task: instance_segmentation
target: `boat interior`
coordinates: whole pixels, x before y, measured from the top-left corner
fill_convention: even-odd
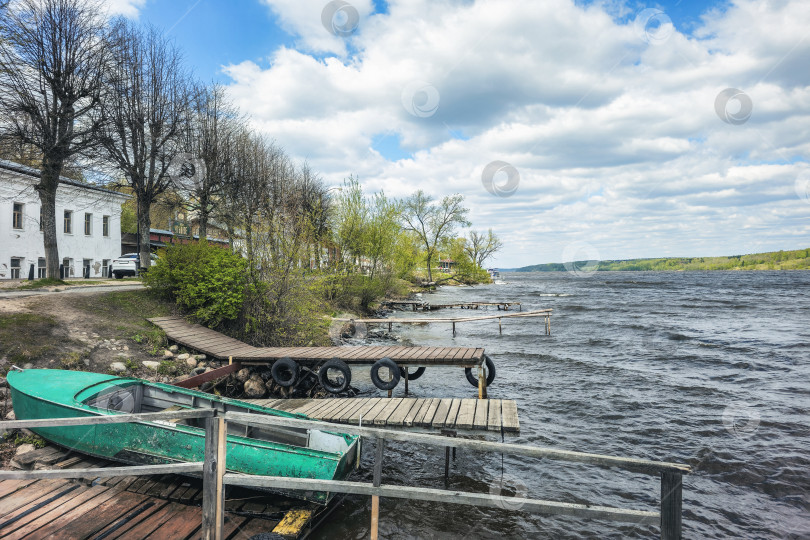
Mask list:
[[[222,412],[233,412],[272,415],[271,411],[261,412],[237,404],[225,402],[214,396],[176,392],[137,381],[105,389],[85,400],[84,404],[98,409],[128,413],[141,413],[175,411],[202,408],[213,408]],[[351,448],[342,435],[312,429],[268,426],[251,426],[230,421],[226,423],[228,436],[237,436],[326,452],[344,454]],[[205,421],[203,418],[160,420],[151,422],[167,426],[184,425],[203,430]]]

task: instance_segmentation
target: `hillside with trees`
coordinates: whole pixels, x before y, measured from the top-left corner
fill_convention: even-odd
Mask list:
[[[623,260],[583,261],[573,262],[576,266],[580,267],[586,264],[591,267],[596,263],[596,271],[705,271],[728,270],[795,270],[810,269],[810,248],[798,250],[770,252],[742,255],[711,257],[633,259]],[[550,263],[523,267],[512,270],[518,272],[554,272],[567,271],[566,263]]]

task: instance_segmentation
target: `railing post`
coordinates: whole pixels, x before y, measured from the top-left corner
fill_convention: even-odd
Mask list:
[[[378,488],[381,484],[381,478],[383,454],[385,443],[385,439],[381,437],[377,439],[375,462],[373,477],[373,486]],[[370,536],[371,540],[378,540],[379,508],[379,496],[372,495],[371,523],[370,532]]]
[[[203,540],[222,540],[222,532],[224,521],[224,502],[223,479],[226,461],[226,431],[225,422],[222,417],[214,416],[205,419],[205,448],[203,474],[203,495],[202,526]]]
[[[682,512],[682,473],[665,471],[661,473],[661,540],[681,540]]]

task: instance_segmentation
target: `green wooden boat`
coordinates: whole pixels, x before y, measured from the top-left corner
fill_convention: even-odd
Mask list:
[[[103,374],[59,370],[27,369],[9,372],[7,376],[16,417],[20,420],[154,412],[206,408],[235,412],[302,418],[307,416],[288,413],[197,391],[138,379],[114,377]],[[357,436],[319,430],[264,426],[254,427],[228,421],[226,470],[237,473],[319,479],[344,479],[352,472],[358,451]],[[130,464],[162,464],[189,461],[204,461],[204,418],[172,421],[145,421],[129,423],[40,428],[32,430],[45,439],[63,447],[94,456]],[[332,498],[330,493],[294,491],[284,495],[325,504]]]

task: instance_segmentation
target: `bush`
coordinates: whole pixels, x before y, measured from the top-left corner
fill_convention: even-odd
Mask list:
[[[154,266],[145,274],[144,281],[149,288],[158,294],[171,298],[182,308],[187,311],[201,323],[211,327],[219,326],[223,321],[235,319],[239,313],[244,299],[246,279],[246,262],[242,257],[227,250],[204,242],[195,242],[190,244],[173,245],[167,248]]]

